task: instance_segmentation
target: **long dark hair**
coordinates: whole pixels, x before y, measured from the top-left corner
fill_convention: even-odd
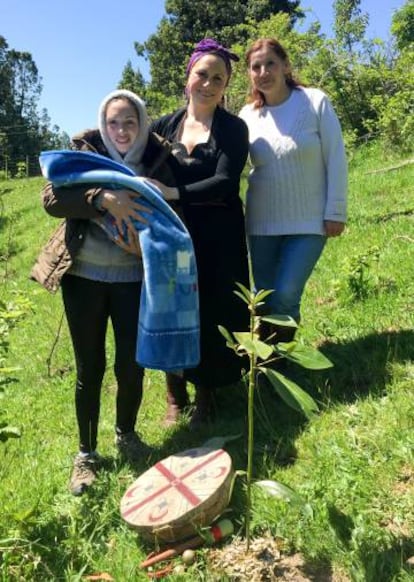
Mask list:
[[[252,54],[261,49],[271,49],[284,63],[289,64],[289,58],[286,51],[279,41],[273,38],[260,38],[252,44],[246,53],[245,61],[248,68],[249,68]],[[263,107],[265,104],[265,98],[262,92],[259,91],[250,84],[250,88],[248,98],[248,102],[253,104],[255,109]],[[286,84],[292,89],[305,85],[297,79],[293,77],[292,73],[289,68],[285,76]]]

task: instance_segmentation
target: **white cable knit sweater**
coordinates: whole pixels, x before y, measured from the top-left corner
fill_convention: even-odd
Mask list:
[[[293,90],[289,98],[279,106],[265,106],[257,110],[250,104],[243,107],[239,115],[248,124],[249,132],[251,170],[249,176],[246,211],[247,233],[253,235],[323,234],[323,220],[346,222],[347,181],[347,164],[341,129],[337,116],[328,98],[321,90],[314,88],[299,88]]]

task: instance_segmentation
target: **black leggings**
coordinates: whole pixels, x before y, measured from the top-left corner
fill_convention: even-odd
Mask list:
[[[115,342],[115,359],[114,370],[117,381],[116,414],[116,433],[121,434],[133,431],[142,398],[142,387],[144,371],[136,362],[135,358],[140,291],[142,283],[106,283],[90,280],[77,276],[65,275],[62,279],[62,292],[66,315],[71,335],[75,356],[77,373],[75,401],[81,452],[90,452],[96,450],[99,417],[101,388],[106,366],[105,344],[108,320],[111,319]]]

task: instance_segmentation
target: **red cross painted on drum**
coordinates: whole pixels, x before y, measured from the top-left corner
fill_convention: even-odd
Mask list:
[[[231,460],[228,454],[222,449],[215,450],[207,449],[192,449],[169,457],[160,461],[138,478],[125,493],[121,501],[121,513],[123,518],[132,525],[141,526],[166,523],[202,505],[206,500],[229,475],[231,468]]]

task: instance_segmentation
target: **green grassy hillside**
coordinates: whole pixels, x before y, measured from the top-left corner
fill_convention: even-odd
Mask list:
[[[264,385],[256,397],[255,479],[276,479],[295,489],[302,502],[290,503],[255,493],[252,538],[268,535],[283,540],[284,554],[299,552],[307,565],[323,567],[332,577],[313,580],[414,581],[408,561],[414,550],[414,165],[397,157],[385,156],[378,146],[368,146],[355,153],[350,161],[350,185],[349,222],[345,235],[330,241],[306,289],[299,341],[316,346],[335,363],[333,369],[317,373],[289,368],[288,373],[317,400],[321,413],[310,423],[288,408]],[[32,263],[58,221],[46,215],[39,200],[43,179],[0,181],[0,302],[1,366],[17,369],[1,372],[0,422],[18,428],[22,435],[0,443],[0,580],[79,580],[88,575],[105,572],[118,582],[149,579],[137,566],[151,549],[120,517],[119,502],[126,489],[147,466],[132,468],[116,460],[113,440],[115,387],[114,383],[112,337],[108,337],[108,368],[104,383],[99,439],[101,452],[109,461],[90,494],[73,499],[66,488],[78,442],[73,401],[75,371],[72,352],[59,294],[52,296],[28,278]],[[146,374],[145,394],[137,428],[145,440],[159,448],[153,462],[177,451],[199,445],[211,436],[242,435],[226,445],[236,469],[246,469],[246,396],[244,386],[232,386],[219,394],[217,422],[200,433],[188,431],[185,421],[178,428],[165,431],[159,427],[166,407],[162,373],[151,371]],[[237,478],[229,514],[236,526],[236,535],[243,536],[243,479]],[[219,579],[209,571],[208,554],[204,549],[182,579],[207,581]],[[223,572],[220,580],[235,580]]]

